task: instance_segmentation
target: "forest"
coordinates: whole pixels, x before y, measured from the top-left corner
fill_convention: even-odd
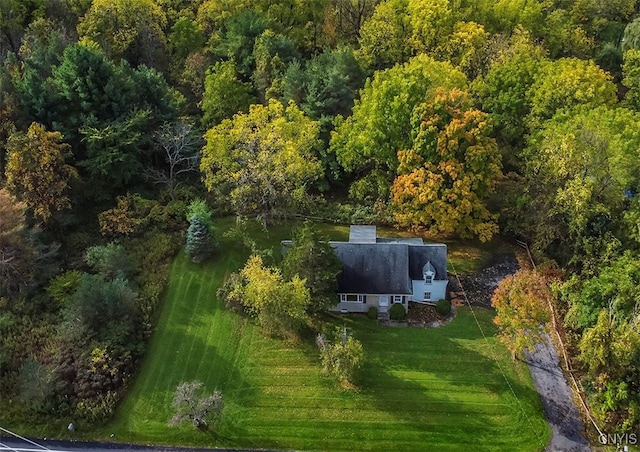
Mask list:
[[[265,227],[298,214],[343,221],[390,225],[487,241],[498,234],[528,243],[543,275],[553,280],[552,289],[573,368],[579,373],[593,417],[608,431],[629,432],[640,428],[640,67],[640,7],[632,0],[37,0],[0,0],[0,389],[4,419],[27,423],[46,417],[72,415],[91,423],[109,419],[130,383],[153,330],[172,258],[184,248],[187,229],[210,228],[204,216],[257,218]]]

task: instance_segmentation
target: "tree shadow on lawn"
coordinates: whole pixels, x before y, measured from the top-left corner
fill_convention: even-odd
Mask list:
[[[538,394],[533,388],[513,378],[513,370],[505,369],[505,363],[498,365],[494,356],[495,349],[479,351],[464,345],[466,340],[479,341],[486,347],[480,331],[475,324],[460,335],[464,341],[460,341],[455,329],[421,330],[378,327],[374,322],[358,322],[353,326],[365,349],[366,359],[360,382],[361,391],[371,399],[377,408],[388,413],[390,418],[412,426],[415,431],[421,432],[426,448],[430,442],[439,450],[448,447],[455,449],[464,445],[467,449],[521,447],[533,445],[543,450],[546,440],[542,419],[530,419],[534,413],[531,405],[539,404]],[[434,347],[421,353],[415,346],[422,342],[425,348]],[[513,424],[507,425],[499,420],[507,415]],[[444,422],[433,421],[430,417],[439,416]],[[467,393],[462,399],[456,394]]]

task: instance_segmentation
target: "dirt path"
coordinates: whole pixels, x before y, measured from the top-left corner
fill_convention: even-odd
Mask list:
[[[584,435],[584,427],[578,410],[572,397],[572,391],[568,385],[561,368],[559,358],[555,347],[549,337],[545,335],[545,342],[537,345],[534,351],[525,353],[527,363],[530,369],[534,383],[540,396],[545,413],[553,433],[552,439],[546,450],[550,451],[569,451],[576,452],[591,451],[589,444]]]
[[[582,452],[591,450],[589,444],[584,435],[584,427],[578,410],[572,397],[572,392],[563,374],[557,352],[551,340],[546,336],[546,341],[538,345],[533,352],[524,354],[553,434],[552,438],[545,451]],[[475,273],[460,276],[460,280],[471,304],[491,308],[491,296],[501,280],[507,276],[516,272],[519,267],[515,258],[506,258],[492,266]]]

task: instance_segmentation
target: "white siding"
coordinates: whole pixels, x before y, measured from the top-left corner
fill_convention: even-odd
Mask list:
[[[426,284],[424,280],[413,280],[412,283],[413,290],[413,294],[412,301],[424,301],[424,295],[427,291],[431,294],[429,302],[430,301],[434,303],[440,299],[445,298],[446,294],[447,281],[433,280],[431,284]]]
[[[334,307],[330,309],[335,312],[340,312],[345,309],[348,312],[354,312],[367,313],[370,307],[375,307],[379,310],[388,311],[394,303],[394,294],[382,295],[374,294],[376,295],[366,294],[364,303],[355,301],[341,301]],[[388,297],[388,306],[380,308],[379,304],[379,299],[383,296]],[[412,296],[404,294],[404,305],[406,311],[408,308],[408,303]],[[340,294],[338,294],[338,298],[340,301]]]

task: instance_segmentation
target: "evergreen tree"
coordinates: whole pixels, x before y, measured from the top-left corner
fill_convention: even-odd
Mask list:
[[[304,226],[294,231],[293,242],[282,260],[282,273],[285,279],[290,280],[296,275],[305,281],[305,285],[310,293],[310,303],[307,309],[311,313],[321,312],[337,303],[338,299],[336,295],[337,287],[337,276],[343,268],[328,240],[322,239],[316,229],[311,222],[307,221]]]
[[[185,252],[191,257],[192,261],[197,263],[201,262],[209,256],[213,251],[215,247],[214,246],[213,239],[205,220],[199,216],[196,215],[191,218],[189,227],[187,231],[186,246]]]

